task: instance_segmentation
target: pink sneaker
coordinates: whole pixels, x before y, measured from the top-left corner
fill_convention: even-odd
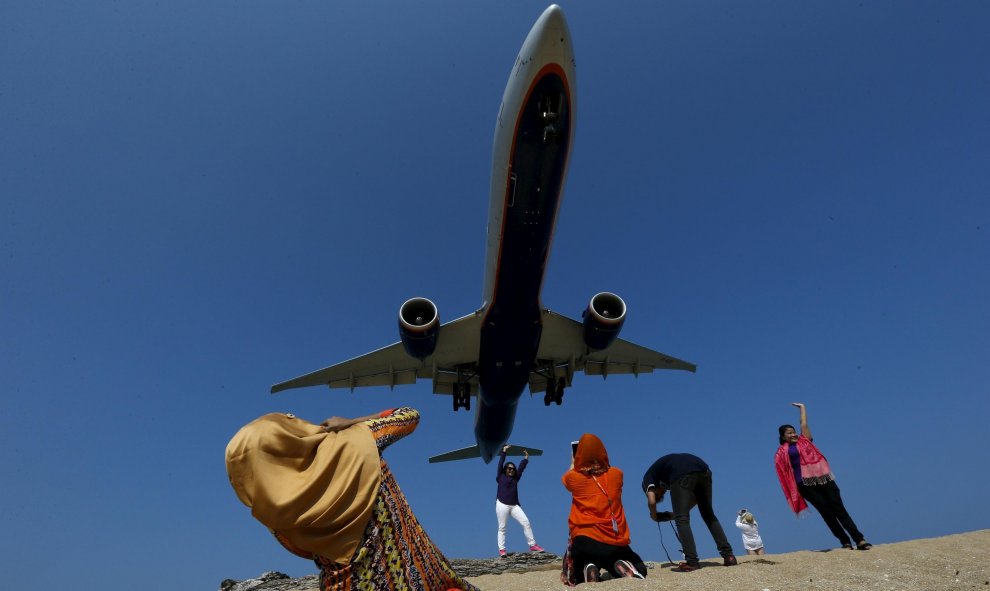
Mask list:
[[[534,544],[528,548],[532,552],[545,552],[545,550],[537,544]]]
[[[500,557],[505,557],[507,554],[506,550],[502,549],[501,548],[498,552]]]

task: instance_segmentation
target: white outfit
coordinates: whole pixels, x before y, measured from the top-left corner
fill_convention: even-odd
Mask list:
[[[507,518],[511,515],[522,527],[529,546],[534,546],[536,544],[530,522],[520,505],[508,505],[496,500],[496,513],[498,521],[498,546],[499,550],[505,550],[505,539]]]
[[[742,534],[743,545],[746,550],[757,550],[765,547],[759,534],[756,522],[749,524],[743,521],[741,516],[737,516],[735,526],[741,530]]]

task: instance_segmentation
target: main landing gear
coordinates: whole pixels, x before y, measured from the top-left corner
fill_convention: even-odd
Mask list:
[[[465,382],[466,383],[456,383],[452,384],[453,394],[452,398],[453,402],[453,410],[456,411],[462,407],[466,410],[470,410],[470,384]]]
[[[548,381],[547,388],[544,398],[544,402],[545,406],[550,406],[551,402],[555,402],[558,406],[562,404],[562,400],[566,384],[566,379],[562,377],[554,381]]]

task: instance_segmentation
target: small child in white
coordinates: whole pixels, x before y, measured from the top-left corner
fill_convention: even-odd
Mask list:
[[[744,509],[740,509],[735,524],[741,530],[743,543],[748,555],[764,555],[764,545],[758,530],[758,525],[753,514]]]

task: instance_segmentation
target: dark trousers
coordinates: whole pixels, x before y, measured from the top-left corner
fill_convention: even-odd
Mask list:
[[[584,565],[593,564],[597,567],[606,569],[613,578],[621,578],[621,574],[615,570],[615,562],[621,559],[630,562],[637,571],[645,577],[647,573],[647,569],[639,555],[632,550],[630,546],[617,546],[601,542],[585,536],[576,536],[571,543],[571,555],[578,582],[584,582]]]
[[[693,565],[699,562],[695,542],[691,528],[689,513],[692,507],[696,505],[715,542],[721,557],[727,557],[734,553],[714,512],[712,502],[712,471],[689,473],[672,483],[670,491],[675,524],[686,562]]]
[[[839,540],[842,545],[850,544],[850,536],[857,544],[866,538],[859,530],[845,508],[840,493],[840,489],[834,481],[830,481],[825,484],[808,486],[798,483],[798,489],[803,498],[817,510],[834,536]]]

